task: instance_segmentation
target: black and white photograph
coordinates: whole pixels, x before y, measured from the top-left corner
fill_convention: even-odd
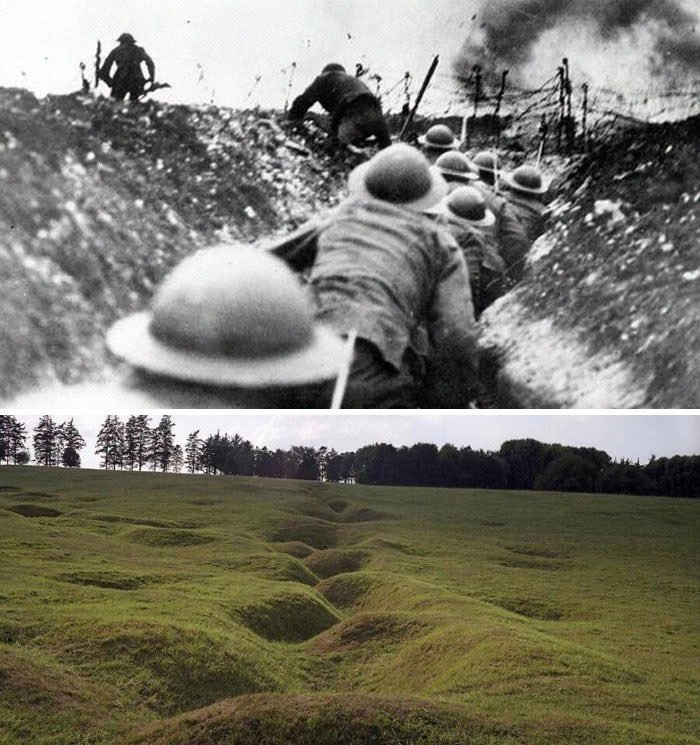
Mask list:
[[[700,400],[699,223],[700,47],[695,0],[470,0],[459,3],[436,0],[242,2],[24,1],[0,5],[0,402],[16,409],[50,408],[55,400],[90,408],[278,408],[531,409],[696,408]]]

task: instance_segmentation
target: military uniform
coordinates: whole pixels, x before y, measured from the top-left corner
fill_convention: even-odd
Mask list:
[[[509,201],[503,196],[496,194],[488,185],[481,181],[476,181],[475,185],[483,195],[487,207],[494,214],[496,221],[493,231],[497,249],[504,262],[509,277],[512,282],[517,281],[522,275],[525,257],[532,243],[519,217],[514,211]]]
[[[307,110],[317,102],[331,115],[331,135],[341,143],[359,145],[374,134],[381,148],[391,144],[388,127],[382,113],[380,103],[365,84],[359,79],[339,70],[331,70],[318,76],[306,90],[294,100],[288,115],[291,121],[301,121]]]
[[[505,264],[497,249],[495,226],[488,227],[470,225],[466,220],[440,217],[437,222],[448,230],[461,248],[468,270],[471,293],[475,314],[477,318],[485,308],[504,292],[505,284]]]
[[[315,262],[310,275],[310,288],[317,305],[316,319],[344,334],[355,328],[358,339],[344,403],[346,407],[414,408],[421,405],[465,407],[476,384],[475,324],[467,268],[459,247],[450,235],[422,214],[375,199],[356,198],[347,201],[335,211],[332,222],[319,234]],[[426,398],[431,382],[441,376],[450,378],[451,387],[439,388],[438,400]]]
[[[155,66],[153,61],[143,48],[133,43],[122,43],[109,54],[100,71],[100,76],[112,89],[111,96],[117,100],[123,100],[128,93],[132,101],[138,99],[143,93],[146,80],[141,69],[141,64],[145,62],[151,80],[155,79]],[[117,68],[113,77],[110,76],[111,67],[116,64]]]
[[[520,222],[531,245],[545,231],[546,221],[545,214],[547,208],[538,197],[530,197],[524,194],[508,190],[505,194],[511,211]]]

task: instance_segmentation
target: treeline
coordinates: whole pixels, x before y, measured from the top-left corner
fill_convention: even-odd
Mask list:
[[[271,449],[257,446],[240,436],[217,433],[204,436],[198,430],[188,434],[184,447],[176,442],[172,417],[165,415],[154,425],[148,415],[131,416],[125,421],[111,415],[106,417],[98,433],[95,451],[104,469],[143,470],[250,476],[385,485],[533,490],[700,497],[700,455],[653,458],[645,465],[624,460],[615,461],[605,452],[594,448],[542,443],[533,439],[508,440],[496,451],[486,451],[446,444],[441,447],[427,443],[399,447],[389,444],[372,444],[347,453],[327,447],[294,446],[288,449]],[[33,432],[34,462],[38,465],[80,466],[80,451],[86,445],[71,420],[59,424],[49,416],[42,416]],[[0,416],[0,460],[20,464],[30,462],[26,426],[11,416]]]

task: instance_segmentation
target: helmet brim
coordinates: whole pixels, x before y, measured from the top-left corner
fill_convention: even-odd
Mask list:
[[[490,227],[494,225],[496,221],[495,214],[486,207],[484,217],[478,220],[474,220],[463,217],[457,214],[450,209],[446,200],[443,200],[437,205],[425,211],[430,215],[445,216],[452,220],[465,223],[471,226],[484,227]]]
[[[150,331],[151,311],[143,311],[129,316],[115,323],[107,333],[106,342],[110,351],[134,367],[156,374],[184,381],[219,387],[261,388],[273,386],[296,386],[334,379],[339,373],[339,360],[343,359],[344,342],[334,330],[319,324],[314,327],[311,342],[301,349],[284,355],[257,357],[210,355],[172,347],[154,337]]]
[[[543,178],[541,186],[538,188],[531,188],[520,184],[513,179],[511,174],[507,173],[502,173],[500,176],[500,181],[510,189],[524,194],[537,195],[544,195],[549,189],[551,181]]]
[[[461,145],[461,140],[455,139],[451,144],[441,144],[430,142],[424,135],[418,137],[417,140],[422,147],[434,150],[441,150],[445,151],[458,150]]]
[[[436,166],[439,170],[443,176],[449,176],[467,182],[475,181],[479,179],[479,177],[476,173],[472,172],[457,171],[445,168],[440,166]]]

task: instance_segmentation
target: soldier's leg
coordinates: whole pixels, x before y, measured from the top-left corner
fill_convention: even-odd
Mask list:
[[[391,144],[388,126],[377,103],[372,101],[359,100],[349,105],[339,125],[338,136],[340,142],[346,144],[361,145],[374,135],[380,147],[385,147]]]
[[[125,98],[128,92],[128,88],[122,83],[115,83],[112,89],[111,93],[111,97],[116,100],[121,101]]]
[[[417,408],[418,400],[418,384],[415,367],[408,354],[400,371],[385,361],[377,348],[371,343],[358,337],[355,348],[355,354],[342,407],[349,408]]]

